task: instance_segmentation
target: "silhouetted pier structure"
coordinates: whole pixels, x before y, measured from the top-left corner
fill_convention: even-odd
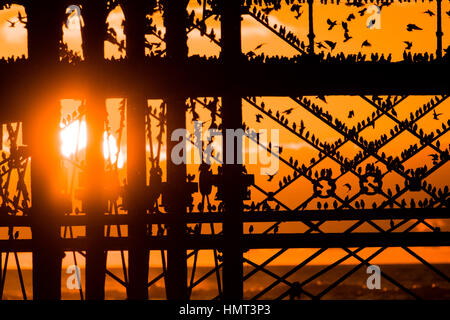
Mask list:
[[[148,299],[148,286],[155,282],[148,280],[150,250],[167,251],[166,270],[158,279],[165,278],[167,299],[187,299],[196,283],[188,275],[188,250],[214,249],[215,266],[209,274],[218,277],[218,299],[242,299],[244,282],[249,276],[243,273],[244,250],[265,248],[281,250],[254,270],[269,273],[264,267],[288,248],[318,248],[318,252],[300,264],[299,268],[328,248],[342,248],[363,265],[371,264],[356,254],[364,247],[393,247],[450,246],[450,232],[393,231],[413,220],[413,227],[430,219],[450,219],[448,211],[449,191],[429,187],[393,159],[381,158],[379,150],[402,132],[410,131],[438,153],[439,159],[422,177],[442,167],[449,159],[449,150],[434,143],[450,129],[447,122],[436,136],[421,136],[414,124],[448,97],[450,89],[449,56],[442,53],[441,1],[437,0],[437,45],[433,60],[413,62],[367,61],[358,60],[328,61],[319,57],[314,51],[313,0],[305,1],[310,19],[307,49],[298,58],[287,61],[248,59],[241,52],[241,14],[248,14],[264,25],[264,19],[252,12],[252,7],[235,0],[218,0],[215,14],[221,15],[220,58],[188,57],[187,31],[196,26],[187,25],[185,1],[163,1],[166,53],[164,57],[145,55],[146,14],[153,1],[24,1],[13,1],[25,7],[27,17],[28,59],[0,64],[0,73],[9,79],[0,85],[1,123],[22,122],[25,149],[10,156],[22,160],[31,157],[31,188],[32,206],[0,215],[0,227],[32,227],[31,239],[11,238],[0,240],[0,253],[33,252],[33,299],[61,299],[61,261],[64,251],[86,252],[86,299],[104,299],[107,250],[128,251],[127,279],[118,281],[125,285],[129,299]],[[355,207],[343,198],[333,210],[291,209],[257,186],[251,185],[279,205],[278,209],[244,208],[245,194],[235,189],[250,179],[239,164],[225,164],[220,182],[224,206],[222,212],[188,212],[194,183],[187,181],[186,166],[167,161],[165,188],[162,196],[166,213],[148,213],[147,193],[146,136],[147,99],[158,98],[166,102],[165,122],[167,133],[186,126],[186,98],[221,97],[222,129],[243,127],[242,102],[246,101],[266,116],[315,147],[324,159],[329,157],[360,178],[363,184],[367,176],[376,177],[378,173],[370,168],[362,173],[355,168],[370,155],[404,178],[405,187],[393,194],[386,194],[381,183],[375,191],[387,199],[379,208]],[[374,145],[366,144],[354,133],[332,121],[303,96],[352,95],[362,96],[378,110],[373,122],[383,115],[393,118],[391,110],[408,95],[438,95],[406,124],[398,123],[398,131]],[[63,215],[63,198],[59,196],[61,171],[58,136],[60,128],[59,99],[86,99],[86,119],[89,139],[86,148],[86,176],[95,178],[86,180],[82,215]],[[106,177],[102,147],[106,115],[105,98],[125,98],[127,102],[126,116],[127,144],[127,215],[107,215]],[[328,149],[271,114],[254,100],[253,96],[290,96],[305,109],[364,150],[357,162],[349,165],[336,154],[339,144]],[[59,62],[59,46],[67,6],[81,5],[84,22],[83,46],[84,60],[75,66]],[[104,43],[107,31],[106,18],[115,5],[120,5],[125,15],[126,60],[104,60]],[[204,224],[219,223],[223,226],[222,232],[214,234],[190,234],[185,230],[188,223]],[[433,201],[415,205],[404,204],[397,198],[408,191],[425,191]],[[299,233],[270,233],[279,223],[296,220],[305,224],[309,230]],[[294,177],[304,176],[311,181],[332,180],[325,172],[320,178],[311,177],[314,162],[303,168],[278,157],[294,170]],[[324,233],[319,226],[328,221],[357,221],[343,233]],[[61,237],[61,226],[86,226],[86,236],[75,238]],[[243,224],[247,222],[267,222],[273,225],[261,234],[244,233]],[[367,95],[396,95],[402,98],[386,108],[365,97]],[[128,236],[105,237],[105,226],[128,225]],[[166,225],[166,234],[148,235],[147,225]],[[377,225],[376,221],[394,219],[403,221],[386,230]],[[351,232],[363,223],[371,224],[377,232]],[[449,281],[449,277],[418,256],[420,261]],[[294,287],[284,276],[273,276],[278,282]],[[168,156],[177,143],[167,137]],[[414,293],[391,279],[390,281],[414,297]],[[371,124],[365,123],[357,130],[362,131]],[[215,250],[223,253],[219,261]],[[0,276],[4,273],[0,259]],[[336,284],[349,276],[344,274]]]

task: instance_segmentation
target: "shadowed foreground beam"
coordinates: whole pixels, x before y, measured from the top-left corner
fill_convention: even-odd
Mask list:
[[[244,234],[241,242],[244,250],[249,249],[303,248],[340,248],[345,247],[349,248],[360,247],[413,247],[446,246],[450,246],[450,232],[414,232],[402,233],[356,233],[344,234],[340,233],[314,234]],[[184,242],[184,247],[186,250],[197,249],[201,250],[223,248],[226,243],[222,235],[200,235],[196,236],[190,235],[185,237]],[[34,248],[32,239],[24,240],[0,240],[0,251],[5,252],[29,252]],[[149,250],[170,250],[178,245],[166,236],[161,237],[155,236],[146,237],[145,243],[142,245]],[[87,244],[87,240],[83,237],[72,239],[64,239],[60,240],[61,246],[60,248],[66,251],[79,250],[86,250]],[[105,238],[104,242],[105,246],[109,250],[127,250],[129,242],[127,237]]]

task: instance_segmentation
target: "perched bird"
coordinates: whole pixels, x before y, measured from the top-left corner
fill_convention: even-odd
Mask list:
[[[325,42],[330,48],[332,52],[335,47],[337,43],[332,41],[326,40],[325,41]]]
[[[256,122],[259,123],[262,121],[260,120],[264,118],[263,117],[261,114],[257,114],[256,117]]]
[[[27,23],[28,22],[24,19],[27,17],[23,17],[19,11],[18,13],[18,18],[19,22],[26,25]]]
[[[337,25],[337,21],[332,21],[331,19],[327,19],[327,23],[329,26],[328,30],[331,30]]]
[[[352,13],[348,15],[350,16],[347,17],[347,21],[350,21],[355,19],[355,15]]]
[[[288,115],[292,113],[291,112],[295,109],[293,108],[289,108],[285,110],[281,113],[284,113]]]
[[[408,24],[406,28],[408,32],[414,31],[415,30],[422,30],[421,28],[414,24]]]
[[[354,114],[354,111],[352,110],[350,110],[348,116],[348,118],[353,118]]]
[[[13,22],[9,20],[5,20],[9,23],[10,23],[9,27],[12,28],[14,28],[16,23],[17,23],[17,21]]]
[[[362,43],[361,48],[364,47],[369,47],[372,45],[367,41],[369,40],[366,40]]]
[[[439,120],[439,116],[443,114],[441,113],[436,113],[435,109],[434,111],[433,109],[433,119],[438,120]]]
[[[274,7],[266,7],[268,8],[264,8],[260,10],[265,13],[267,15],[271,13],[274,9]]]
[[[274,228],[274,234],[278,233],[279,229],[279,227],[277,224]]]
[[[410,50],[413,44],[411,43],[413,42],[405,41],[403,42],[407,45],[405,49],[406,50]]]
[[[352,38],[346,31],[344,34],[344,39],[345,37],[344,42],[346,42]]]
[[[432,157],[433,162],[434,161],[438,161],[439,156],[436,154],[431,154],[428,156]]]
[[[318,95],[317,98],[321,100],[326,103],[327,103],[327,101],[324,95]]]
[[[433,11],[432,13],[432,11],[428,9],[428,10],[422,13],[427,14],[431,17],[435,15]]]

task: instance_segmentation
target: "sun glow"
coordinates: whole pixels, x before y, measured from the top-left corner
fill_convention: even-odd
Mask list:
[[[64,157],[68,158],[85,149],[87,141],[87,130],[85,121],[76,120],[68,125],[61,124],[61,130],[60,134],[61,144],[61,152]],[[109,159],[112,164],[117,163],[117,168],[123,168],[124,162],[124,156],[121,150],[119,152],[117,141],[113,135],[108,135],[106,131],[104,132],[103,149],[103,153],[105,160]]]

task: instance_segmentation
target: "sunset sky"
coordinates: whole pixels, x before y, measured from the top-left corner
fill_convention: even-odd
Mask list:
[[[401,60],[406,45],[404,41],[412,41],[411,53],[436,53],[436,16],[431,17],[424,12],[429,9],[436,13],[436,2],[412,4],[395,3],[388,7],[383,7],[381,13],[381,29],[367,29],[366,24],[369,14],[359,15],[358,11],[362,9],[343,5],[315,5],[314,22],[316,41],[325,44],[326,40],[338,42],[333,50],[325,49],[325,53],[374,53],[391,54],[393,62]],[[268,55],[293,56],[299,53],[247,14],[242,21],[242,51]],[[255,120],[260,111],[243,101],[243,117],[246,124],[253,129],[280,129],[280,144],[284,150],[282,156],[286,159],[292,158],[307,165],[312,157],[317,158],[318,152],[294,135],[288,132],[265,115],[259,124]],[[300,107],[288,97],[258,97],[258,103],[263,103],[274,112],[294,108],[289,117],[289,123],[304,121],[308,129],[324,142],[333,142],[342,136]],[[18,12],[25,16],[24,8],[15,5],[10,9],[0,11],[0,56],[5,57],[27,55],[27,32],[23,24],[17,23],[13,29],[7,20],[16,21]],[[307,97],[338,119],[344,120],[350,128],[372,114],[374,108],[357,96],[326,96],[327,104],[316,97]],[[298,20],[286,5],[281,11],[269,13],[269,25],[283,25],[307,44],[308,22],[306,3],[301,9],[302,14]],[[125,130],[119,147],[117,131],[120,120],[118,109],[121,99],[109,99],[106,103],[113,137],[109,138],[109,147],[113,155],[120,146],[119,161],[124,166],[120,173],[122,178],[126,176],[126,134]],[[313,186],[304,178],[300,178],[276,197],[292,210],[311,194]],[[219,56],[220,48],[197,31],[192,31],[188,37],[189,55]],[[285,176],[293,174],[293,170],[280,162],[279,172],[271,182],[267,182],[267,176],[260,174],[261,165],[247,165],[248,172],[255,174],[256,184],[266,191],[275,191],[278,187],[278,182]],[[448,121],[450,101],[446,100],[435,110],[441,114],[440,121],[434,120],[431,113],[418,122],[419,127],[428,133],[440,128],[442,121]],[[401,248],[391,248],[372,261],[375,263],[405,263],[418,262]],[[428,96],[409,97],[396,108],[399,119],[406,119],[413,112],[432,98]],[[450,248],[421,248],[414,250],[431,263],[450,263]],[[404,133],[381,150],[396,157],[406,147],[419,141],[409,133]],[[376,127],[364,130],[362,136],[370,141],[391,130],[395,123],[385,116],[376,122]],[[81,53],[81,41],[79,28],[76,23],[71,23],[68,29],[64,27],[64,40],[71,49]],[[78,123],[65,130],[62,152],[66,157],[72,157],[75,149]],[[348,174],[338,181],[337,189],[340,196],[352,195],[357,188],[358,182],[354,175]],[[314,251],[309,249],[292,249],[277,259],[274,264],[286,265],[298,262],[298,256],[305,257]],[[442,1],[443,49],[450,45],[450,17],[446,14],[450,9],[450,1]],[[439,188],[449,184],[449,163],[425,180]],[[431,149],[427,148],[406,163],[405,167],[431,166]],[[116,30],[119,41],[125,39],[121,26],[123,15],[119,7],[108,16],[108,24]],[[315,260],[311,264],[327,264],[344,255],[344,250],[332,249]],[[274,250],[252,250],[244,255],[255,262],[263,262]],[[349,22],[349,33],[353,38],[344,43],[344,32],[340,23],[351,13],[355,13],[356,19]],[[82,101],[65,99],[61,101],[63,115],[70,114]],[[307,228],[300,223],[283,223],[279,232],[299,232]],[[344,222],[325,224],[323,230],[330,232],[343,231],[352,224]],[[122,56],[117,47],[105,41],[105,58]],[[384,179],[384,188],[393,187],[397,183],[403,184],[403,180],[393,173]],[[354,156],[360,149],[348,142],[340,151],[348,157]],[[205,252],[200,255],[199,265],[212,265],[212,252]],[[217,38],[220,38],[220,22],[209,19],[208,32],[213,28]],[[329,158],[316,168],[331,168],[338,173],[339,167]],[[109,266],[120,266],[119,253],[115,252],[108,257]],[[450,231],[449,221],[429,221],[435,226],[439,226],[442,231]],[[20,254],[22,267],[31,267],[31,254]],[[422,192],[408,192],[404,197],[408,203],[410,198],[421,199],[425,196]],[[202,121],[209,122],[210,114],[198,105],[197,110]],[[252,201],[258,202],[264,199],[259,191],[252,187]],[[442,151],[450,142],[450,134],[439,139]],[[412,22],[424,30],[408,32],[405,26]],[[198,175],[198,165],[188,165],[188,173]],[[195,10],[200,18],[201,11],[192,0],[188,12]],[[333,30],[328,30],[327,18],[338,21]],[[255,224],[255,233],[264,231],[268,224]],[[159,265],[160,254],[151,255],[151,264]],[[187,129],[193,131],[192,114],[188,113]],[[158,22],[158,28],[164,32],[161,17],[155,15],[154,20]],[[162,100],[149,100],[149,105],[159,108]],[[362,251],[361,257],[368,256],[376,250],[368,248]],[[350,193],[346,193],[345,183],[356,186]],[[165,167],[166,156],[164,146],[160,164]],[[64,260],[64,265],[73,264],[69,253]],[[360,48],[364,40],[371,42],[371,47]],[[154,136],[158,131],[157,122],[152,121]],[[426,231],[425,225],[420,225],[413,231]],[[355,116],[349,120],[347,116],[350,110],[354,110]],[[372,227],[361,227],[358,231],[373,231]],[[79,144],[79,157],[83,157],[83,146]],[[148,36],[149,43],[158,41],[154,36]],[[369,197],[363,197],[368,204],[374,200]],[[307,208],[316,209],[315,200]],[[378,224],[387,229],[389,222]],[[256,151],[250,145],[246,153]],[[345,263],[356,263],[356,259],[349,259]],[[308,74],[298,74],[299,78],[308,77]],[[6,230],[0,230],[0,235],[7,235]],[[340,75],[333,75],[338,83]],[[248,225],[244,225],[244,232],[248,231]],[[196,196],[195,205],[201,200]],[[7,137],[5,133],[3,139],[6,144]]]

